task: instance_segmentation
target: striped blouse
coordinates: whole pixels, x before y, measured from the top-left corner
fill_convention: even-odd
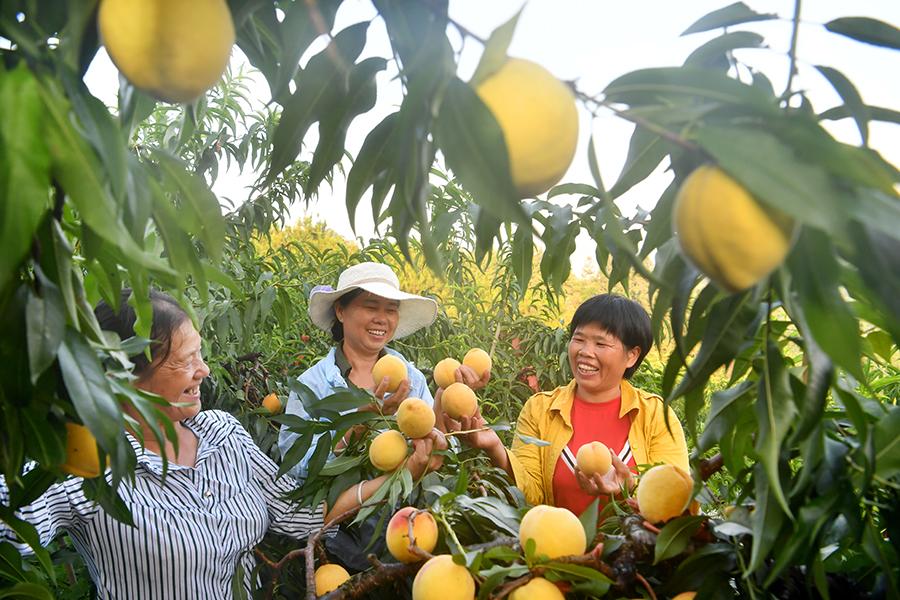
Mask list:
[[[227,412],[209,410],[182,422],[196,434],[199,442],[195,468],[171,463],[163,483],[161,457],[144,449],[129,435],[138,459],[134,486],[123,481],[118,492],[133,514],[135,527],[128,526],[107,515],[98,505],[85,498],[81,488],[82,478],[71,478],[50,487],[44,495],[20,511],[20,516],[36,527],[45,546],[63,529],[67,530],[98,589],[100,599],[232,599],[232,579],[239,561],[244,568],[246,589],[250,589],[250,575],[256,563],[251,551],[268,529],[300,539],[323,525],[323,507],[298,509],[281,498],[297,484],[288,476],[276,480],[277,465],[258,448],[244,428]],[[8,502],[6,485],[1,485],[0,494],[4,503]],[[0,538],[14,537],[4,525]]]

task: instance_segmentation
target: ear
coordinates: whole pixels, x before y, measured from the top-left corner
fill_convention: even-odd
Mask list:
[[[627,363],[627,368],[631,368],[637,361],[640,356],[641,351],[639,347],[635,347],[631,348],[626,351]]]
[[[334,310],[337,321],[343,323],[343,319],[344,307],[340,305],[337,301],[334,305]]]

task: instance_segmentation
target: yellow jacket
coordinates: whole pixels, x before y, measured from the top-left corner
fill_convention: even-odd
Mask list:
[[[546,447],[525,443],[517,435],[508,454],[517,485],[531,504],[554,504],[552,480],[560,454],[572,437],[571,413],[576,385],[574,380],[567,385],[559,387],[552,391],[535,394],[525,403],[516,425],[516,433],[550,442]],[[671,432],[666,427],[663,401],[659,396],[639,390],[623,379],[621,386],[622,398],[620,416],[630,415],[631,426],[628,438],[637,465],[664,463],[675,465],[689,472],[688,452],[682,428],[673,411],[668,409]]]

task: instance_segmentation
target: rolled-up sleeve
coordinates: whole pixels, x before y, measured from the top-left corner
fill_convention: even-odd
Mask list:
[[[516,435],[513,440],[512,447],[507,453],[514,476],[516,486],[523,492],[528,502],[534,505],[546,503],[546,497],[543,481],[542,448],[536,445],[524,442],[519,435],[541,439],[541,434],[537,425],[538,421],[534,413],[535,403],[530,399],[524,406],[521,412],[516,425]]]

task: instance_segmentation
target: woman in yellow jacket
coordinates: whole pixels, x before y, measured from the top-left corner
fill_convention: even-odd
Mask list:
[[[563,506],[579,514],[598,496],[620,493],[623,488],[631,488],[637,465],[665,463],[689,470],[688,453],[682,428],[673,411],[666,409],[660,397],[635,388],[627,381],[637,369],[653,344],[650,318],[640,304],[618,295],[602,294],[585,301],[576,311],[569,327],[568,359],[574,377],[571,382],[552,391],[535,394],[525,404],[518,419],[512,448],[508,450],[493,430],[481,430],[485,423],[480,413],[454,421],[440,411],[440,389],[436,398],[435,408],[447,430],[477,430],[461,436],[467,444],[485,451],[495,465],[507,471],[530,503]],[[575,465],[575,456],[580,446],[591,441],[601,441],[611,450],[613,466],[608,473],[587,476]],[[528,438],[543,440],[547,445],[532,443]]]

